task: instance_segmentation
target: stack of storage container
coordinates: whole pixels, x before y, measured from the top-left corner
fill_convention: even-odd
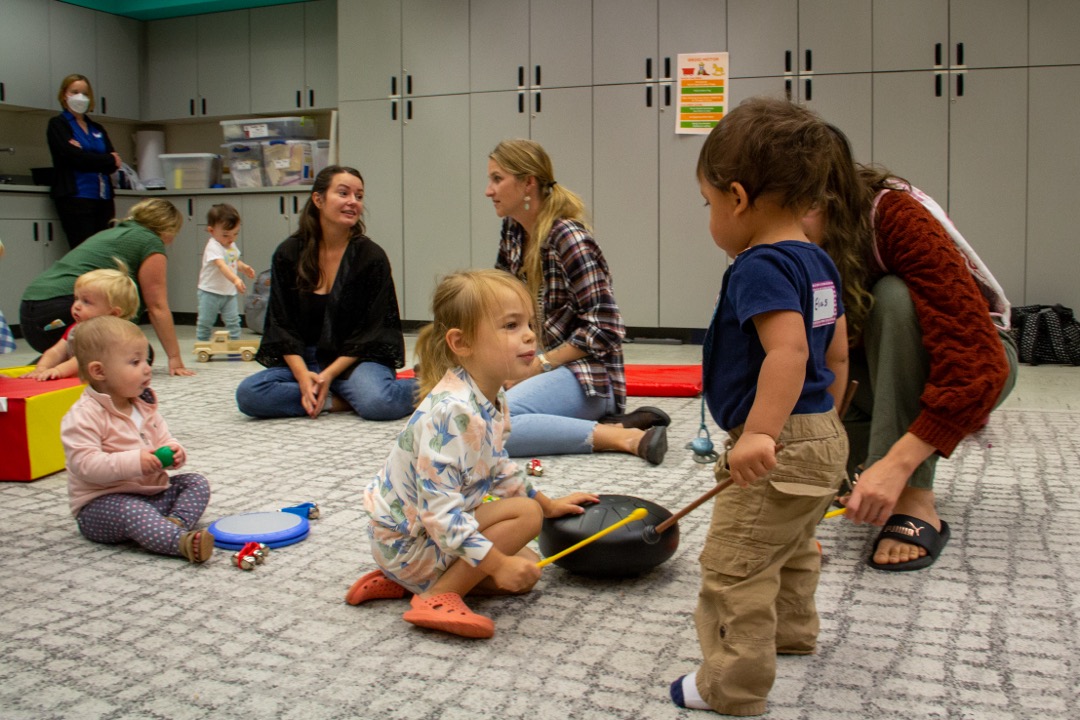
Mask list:
[[[271,186],[310,185],[318,171],[326,165],[327,140],[316,140],[316,123],[312,117],[279,117],[221,121],[225,143],[223,146],[234,186],[244,188]]]

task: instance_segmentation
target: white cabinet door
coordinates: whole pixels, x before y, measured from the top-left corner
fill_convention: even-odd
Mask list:
[[[1017,67],[1028,65],[1028,3],[1015,0],[949,0],[949,20],[950,42],[948,61],[952,67],[984,68],[993,67]]]
[[[400,95],[399,78],[401,70],[401,29],[402,15],[401,0],[338,0],[338,94],[340,101],[378,99]]]
[[[49,24],[48,38],[50,77],[50,86],[55,85],[58,90],[62,79],[71,74],[82,74],[89,78],[92,85],[98,90],[98,75],[96,59],[95,11],[61,2],[48,2]],[[100,93],[97,93],[97,106],[94,112],[100,114],[101,102]]]
[[[256,193],[242,196],[242,206],[237,206],[241,213],[242,223],[238,243],[241,248],[243,260],[258,272],[270,269],[273,252],[291,233],[290,225],[297,196],[293,194],[281,193],[270,194]]]
[[[198,102],[197,115],[202,116],[246,115],[251,113],[250,90],[249,10],[239,10],[197,16],[198,22]]]
[[[949,191],[948,212],[960,231],[986,263],[1010,298],[1025,298],[1024,274],[1027,195],[1027,174],[1028,109],[1025,103],[1010,104],[1002,101],[1003,93],[1014,93],[1019,97],[1027,97],[1028,70],[1024,69],[974,70],[953,78],[953,101],[950,108]],[[961,91],[957,91],[956,78],[964,79]]]
[[[402,7],[402,48],[401,53],[402,93],[406,96],[422,96],[469,93],[469,0],[404,0]]]
[[[1077,28],[1080,28],[1080,3],[1070,0],[1029,0],[1029,25],[1030,39],[1029,64],[1034,66],[1080,64],[1080,42],[1077,42]]]
[[[946,73],[935,73],[931,71],[913,71],[875,74],[873,86],[873,137],[872,160],[904,178],[934,198],[943,208],[948,207],[949,111],[948,77]]]
[[[33,280],[66,252],[67,246],[58,219],[38,212],[38,217],[22,218],[0,217],[0,235],[5,243],[5,254],[0,265],[0,307],[10,325],[18,324],[21,297],[26,288]],[[13,213],[17,215],[32,213]]]
[[[658,24],[656,0],[593,0],[593,84],[598,85],[648,82],[660,78],[657,62]]]
[[[659,318],[659,266],[658,219],[659,173],[657,149],[658,113],[654,96],[651,104],[647,100],[648,91],[655,89],[652,84],[598,86],[594,88],[594,124],[603,130],[596,133],[594,151],[594,174],[595,182],[593,211],[595,236],[611,269],[616,299],[626,326],[657,327]]]
[[[899,71],[944,67],[949,63],[946,57],[948,49],[948,0],[873,0],[873,70],[878,71]]]
[[[0,24],[0,104],[28,107],[57,109],[56,95],[61,78],[51,78],[49,63],[44,60],[43,44],[49,36],[49,4],[40,0],[4,0],[3,20]]]
[[[738,78],[747,77],[776,76],[797,71],[795,55],[798,47],[798,0],[728,0],[728,49],[730,53],[730,76]]]
[[[469,140],[469,95],[460,94],[407,99],[402,146],[404,239],[404,267],[395,276],[404,279],[404,305],[402,316],[410,320],[430,320],[431,295],[440,277],[455,270],[469,268],[471,261],[469,182],[470,153]]]
[[[255,113],[266,113],[298,109],[302,107],[304,83],[304,7],[300,4],[269,6],[252,10],[250,14],[251,60],[250,90],[251,96],[251,111]]]
[[[1080,308],[1080,255],[1076,251],[1075,231],[1080,225],[1080,178],[1076,171],[1080,164],[1080,144],[1077,140],[1075,119],[1076,99],[1080,94],[1080,66],[1030,68],[1029,73],[1029,122],[1027,216],[1026,290],[1025,297],[1010,297],[1014,304],[1049,304],[1060,303],[1073,308]],[[1001,200],[1006,196],[995,193]]]
[[[473,93],[515,89],[526,85],[529,62],[529,12],[530,0],[472,0],[470,4],[470,89]]]
[[[587,0],[531,0],[529,12],[529,67],[525,69],[526,83],[539,87],[583,87],[592,85],[592,54],[593,32],[591,3]]]
[[[198,76],[197,44],[198,22],[194,16],[150,21],[146,27],[148,65],[145,104],[143,118],[147,120],[161,120],[196,117],[197,112]]]
[[[870,72],[872,65],[872,23],[871,4],[865,0],[800,0],[798,5],[799,27],[799,54],[797,66],[801,74],[846,73]]]
[[[337,28],[337,9],[336,0],[315,0],[301,4],[304,10],[304,67],[305,79],[302,97],[303,107],[307,109],[326,108],[336,108],[338,103]]]
[[[659,0],[659,46],[658,51],[659,77],[663,80],[670,80],[677,71],[677,55],[681,53],[714,52],[727,50],[727,0]]]
[[[591,208],[593,201],[593,90],[588,87],[567,87],[532,92],[529,137],[542,145],[554,164],[555,180],[579,195],[587,208]]]
[[[140,119],[140,82],[141,78],[143,23],[134,19],[97,11],[95,16],[97,75],[92,79],[100,115],[113,118]]]
[[[873,100],[871,75],[866,73],[802,76],[798,79],[799,101],[844,132],[851,144],[856,161],[868,163],[872,160],[873,114]]]
[[[365,202],[364,220],[368,236],[386,252],[394,273],[399,306],[404,307],[403,298],[404,284],[402,128],[400,100],[370,100],[366,101],[341,102],[339,108],[339,152],[342,165],[356,167],[364,178]]]
[[[167,199],[183,214],[183,225],[173,241],[166,249],[167,263],[167,294],[170,311],[174,313],[197,313],[197,285],[202,252],[205,245],[205,209],[200,216],[194,196],[172,196]]]

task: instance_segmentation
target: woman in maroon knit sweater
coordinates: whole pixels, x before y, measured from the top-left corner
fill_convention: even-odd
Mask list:
[[[1008,333],[1009,306],[999,286],[933,200],[886,171],[854,164],[847,138],[834,127],[836,139],[828,199],[804,220],[808,236],[828,252],[840,270],[851,344],[850,377],[860,385],[844,421],[851,441],[850,472],[859,479],[846,502],[849,520],[883,526],[868,564],[882,570],[915,570],[931,565],[949,538],[949,525],[937,515],[933,486],[937,457],[949,457],[961,439],[984,426],[991,411],[1011,392],[1017,372],[1017,348]]]

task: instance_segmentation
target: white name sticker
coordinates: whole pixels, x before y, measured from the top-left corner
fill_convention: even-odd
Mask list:
[[[835,285],[831,281],[813,284],[813,327],[834,324],[837,317],[837,298]]]
[[[244,134],[246,138],[260,138],[269,136],[268,124],[253,124],[251,125],[242,125]]]

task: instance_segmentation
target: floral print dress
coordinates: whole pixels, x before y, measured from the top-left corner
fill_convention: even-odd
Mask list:
[[[425,592],[454,561],[461,559],[477,567],[493,545],[481,532],[473,511],[488,497],[534,496],[536,492],[524,472],[507,454],[503,445],[511,429],[504,391],[500,390],[493,406],[463,368],[450,369],[419,406],[397,438],[384,466],[364,492],[364,507],[370,519],[369,534],[374,559],[386,575],[414,592]]]

